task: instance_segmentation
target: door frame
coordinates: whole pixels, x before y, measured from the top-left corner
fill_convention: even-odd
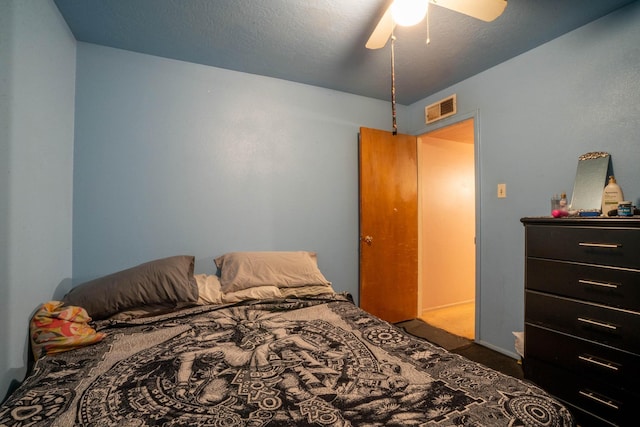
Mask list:
[[[478,342],[482,340],[481,333],[481,293],[482,289],[481,282],[481,230],[480,226],[481,222],[481,161],[481,155],[480,120],[479,109],[470,113],[455,115],[443,120],[439,123],[428,127],[423,128],[413,133],[417,139],[429,133],[455,124],[469,119],[473,119],[474,127],[474,170],[475,192],[475,261],[476,265],[475,270],[475,322],[474,341]],[[422,313],[422,286],[418,286],[418,313]],[[418,216],[418,227],[419,241],[422,239],[422,215]],[[423,274],[421,262],[418,265],[418,282],[422,283]],[[421,206],[422,191],[418,191],[418,204]],[[421,244],[419,243],[418,248],[418,254],[420,260],[421,258]],[[420,164],[418,164],[418,176],[420,176]],[[419,143],[417,149],[419,154],[420,147]]]

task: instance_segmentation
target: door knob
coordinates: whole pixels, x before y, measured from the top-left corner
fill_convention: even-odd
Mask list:
[[[371,245],[372,243],[373,237],[368,235],[361,238],[361,240],[365,242],[367,245]]]

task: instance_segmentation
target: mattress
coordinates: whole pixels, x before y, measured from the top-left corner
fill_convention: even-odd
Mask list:
[[[40,358],[27,378],[0,408],[0,426],[48,425],[57,426],[85,425],[90,426],[347,426],[568,426],[574,424],[571,415],[564,406],[536,386],[490,369],[414,336],[358,308],[346,293],[301,298],[284,298],[192,307],[130,320],[104,320],[95,322],[95,330],[106,335],[102,341],[73,350]]]

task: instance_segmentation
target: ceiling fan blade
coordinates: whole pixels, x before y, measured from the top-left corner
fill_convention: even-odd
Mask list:
[[[502,14],[507,5],[507,0],[430,0],[430,3],[473,17],[483,21],[490,22],[494,20]]]
[[[365,46],[369,49],[379,49],[385,46],[392,33],[395,26],[395,22],[392,15],[390,6],[385,12],[367,42]]]

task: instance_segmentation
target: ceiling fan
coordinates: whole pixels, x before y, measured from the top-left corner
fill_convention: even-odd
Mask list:
[[[405,25],[407,26],[416,24],[422,20],[426,14],[429,3],[455,11],[487,22],[493,21],[502,14],[507,4],[507,0],[394,0],[386,10],[367,42],[366,47],[370,49],[378,49],[384,47],[391,36],[396,25]],[[399,14],[403,2],[417,7],[417,11],[412,11],[408,13],[413,22],[402,22],[401,18]]]

